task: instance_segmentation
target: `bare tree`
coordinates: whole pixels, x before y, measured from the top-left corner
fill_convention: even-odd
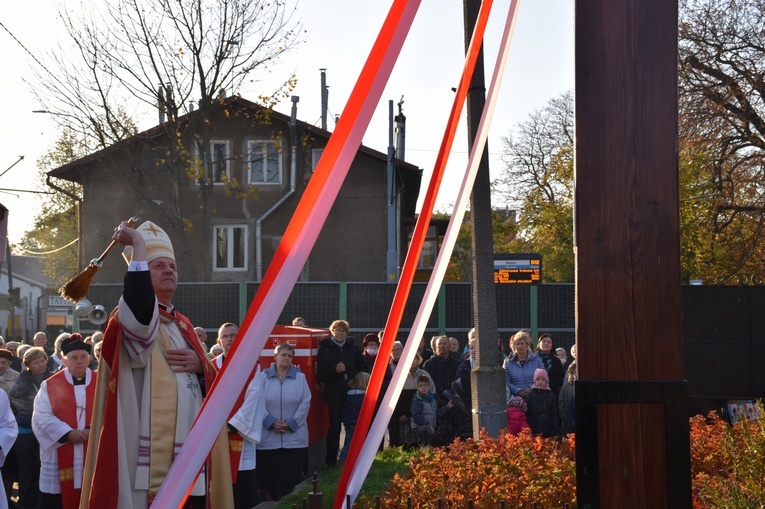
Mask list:
[[[517,209],[517,235],[509,241],[508,247],[511,252],[540,252],[544,260],[544,281],[568,282],[574,279],[573,225],[573,166],[574,128],[573,95],[570,91],[550,100],[543,108],[534,111],[503,138],[502,158],[505,165],[500,176],[494,184],[508,205]]]
[[[685,247],[694,251],[685,255],[685,264],[691,266],[689,277],[706,277],[717,283],[746,282],[752,275],[765,273],[765,253],[762,248],[765,234],[765,0],[685,0],[681,5],[680,34],[680,109],[681,172],[694,177],[694,185],[685,185],[688,194],[682,198],[681,215],[687,216],[683,222],[695,236],[684,241]],[[705,228],[693,228],[701,223]]]
[[[679,78],[680,104],[679,116],[681,247],[683,280],[698,279],[720,284],[758,282],[765,281],[765,104],[765,0],[686,0],[681,4]],[[513,246],[542,252],[547,262],[555,260],[555,280],[565,281],[573,278],[572,224],[573,142],[573,98],[570,92],[552,100],[503,138],[503,160],[505,167],[495,186],[508,205],[518,209],[519,232]]]
[[[503,146],[502,155],[504,166],[502,174],[495,184],[503,189],[507,204],[522,207],[530,195],[537,195],[540,200],[551,203],[563,200],[570,202],[572,195],[574,128],[573,93],[569,91],[552,99],[543,108],[533,111],[527,120],[519,123],[512,132],[502,138]]]
[[[42,106],[63,126],[85,138],[91,151],[109,147],[136,134],[138,124],[162,125],[164,138],[178,141],[169,145],[167,152],[158,156],[169,170],[172,184],[167,185],[168,175],[162,174],[162,185],[146,185],[152,175],[124,179],[140,197],[148,189],[165,194],[159,199],[144,200],[178,235],[194,227],[184,215],[178,189],[191,178],[198,182],[203,224],[208,224],[212,213],[213,163],[210,142],[215,134],[210,126],[210,116],[227,94],[272,88],[270,92],[259,94],[259,101],[268,110],[294,86],[294,75],[276,83],[260,80],[279,56],[303,41],[299,22],[293,20],[294,8],[279,0],[98,0],[79,11],[60,12],[70,44],[60,46],[36,72],[30,82]],[[254,192],[230,178],[225,182],[240,198],[253,198]],[[179,115],[195,110],[193,121],[178,122]],[[112,171],[133,172],[135,168],[116,168]],[[145,140],[148,148],[156,140]],[[212,234],[204,229],[204,236]]]

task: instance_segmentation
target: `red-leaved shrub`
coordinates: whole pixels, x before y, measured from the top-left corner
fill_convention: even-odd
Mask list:
[[[406,507],[409,496],[413,507],[434,507],[439,498],[448,507],[467,507],[467,501],[472,500],[475,508],[496,509],[502,501],[507,501],[510,507],[531,507],[535,501],[539,509],[561,509],[566,503],[576,508],[575,447],[574,434],[563,442],[531,435],[527,429],[517,436],[504,433],[495,439],[482,432],[480,440],[457,440],[448,447],[425,449],[411,460],[411,468],[404,477],[396,475],[381,498],[382,507]],[[743,421],[731,426],[714,412],[706,416],[697,416],[690,419],[691,472],[694,509],[748,509],[765,507],[765,410],[760,402],[759,418],[754,421]],[[370,506],[369,501],[362,497],[357,506]]]
[[[428,449],[412,460],[411,469],[405,477],[396,476],[391,482],[387,491],[382,497],[383,507],[406,507],[407,499],[411,495],[413,507],[431,507],[439,498],[449,507],[467,507],[467,500],[473,500],[475,508],[497,508],[502,500],[511,501],[514,507],[537,502],[537,508],[561,509],[565,503],[573,504],[575,500],[575,469],[573,436],[563,443],[531,435],[527,430],[517,436],[504,433],[496,440],[482,432],[480,440],[457,440],[448,447]]]

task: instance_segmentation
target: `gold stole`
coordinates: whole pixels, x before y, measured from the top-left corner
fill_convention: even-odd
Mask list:
[[[175,373],[165,359],[166,350],[175,349],[170,338],[160,325],[155,346],[152,352],[151,395],[151,417],[150,460],[148,501],[150,506],[158,492],[173,462],[176,430],[177,408],[177,382]],[[212,468],[210,483],[208,487],[208,506],[215,508],[233,507],[233,498],[227,429],[223,428],[211,452]],[[171,319],[161,316],[162,324],[171,324],[176,323]]]
[[[173,462],[176,436],[177,402],[177,384],[176,375],[172,368],[165,359],[165,353],[174,348],[171,339],[160,324],[156,339],[156,343],[151,355],[151,378],[150,455],[149,484],[149,501],[153,500],[162,484]],[[173,323],[167,319],[159,317],[163,324]]]

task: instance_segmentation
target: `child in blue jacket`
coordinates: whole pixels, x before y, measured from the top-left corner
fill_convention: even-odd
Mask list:
[[[431,389],[430,379],[426,376],[422,375],[417,378],[417,392],[413,397],[411,407],[411,427],[415,434],[415,438],[420,445],[430,445],[435,431],[437,418],[444,415],[455,404],[450,400],[446,405],[438,406],[436,399]]]
[[[359,416],[370,378],[369,373],[363,372],[359,372],[348,383],[349,390],[347,392],[346,399],[343,406],[342,422],[345,429],[345,440],[338,461],[342,462],[345,461]]]

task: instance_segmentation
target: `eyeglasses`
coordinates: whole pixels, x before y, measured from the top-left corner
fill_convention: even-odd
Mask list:
[[[338,333],[347,333],[347,331],[342,329],[332,329],[333,332]]]

